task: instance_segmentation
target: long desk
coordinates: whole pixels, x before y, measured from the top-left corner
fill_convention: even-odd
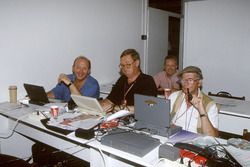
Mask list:
[[[0,115],[4,116],[8,120],[11,127],[17,123],[15,128],[15,132],[27,137],[54,147],[65,152],[73,155],[90,163],[90,167],[96,167],[125,166],[142,166],[155,167],[159,160],[158,155],[158,148],[156,148],[143,157],[139,157],[113,148],[102,145],[101,143],[94,139],[88,140],[82,139],[75,136],[74,131],[68,135],[63,135],[59,133],[55,132],[44,127],[40,121],[41,117],[34,114],[33,113],[35,109],[28,107],[22,107],[15,109],[11,110],[7,110],[1,109],[1,105],[6,105],[6,103],[0,103]],[[176,167],[184,165],[168,160],[166,160],[169,165]]]
[[[10,127],[13,127],[14,124],[17,124],[15,128],[15,132],[25,136],[32,139],[36,140],[54,147],[60,150],[62,150],[70,154],[77,152],[75,155],[77,157],[87,161],[91,158],[89,158],[89,153],[87,150],[90,148],[84,143],[88,142],[87,140],[80,143],[70,139],[66,136],[56,132],[50,130],[44,127],[40,121],[41,117],[34,114],[34,108],[31,108],[23,106],[23,107],[17,109],[4,111],[2,110],[0,111],[1,115],[6,117],[6,119],[8,119]],[[7,103],[1,103],[5,105]],[[79,151],[79,150],[83,150],[84,151]]]
[[[250,130],[250,101],[246,101],[233,99],[227,98],[217,97],[211,96],[211,98],[213,98],[218,105],[220,109],[219,114],[219,130],[222,131],[235,134],[242,135],[243,133],[243,129],[248,129],[249,132]]]
[[[40,116],[33,116],[34,108],[26,107],[22,107],[15,109],[11,110],[7,110],[1,109],[1,105],[6,105],[6,103],[0,103],[0,115],[4,116],[8,120],[10,125],[17,124],[14,130],[15,132],[49,145],[61,150],[86,161],[89,162],[91,167],[115,167],[119,166],[126,167],[139,166],[158,167],[166,165],[176,167],[186,166],[176,161],[171,161],[166,159],[162,162],[158,157],[159,146],[154,149],[143,157],[139,157],[107,146],[102,145],[100,142],[94,139],[87,140],[79,138],[75,136],[74,132],[67,135],[63,135],[59,133],[50,130],[44,127],[40,121]]]

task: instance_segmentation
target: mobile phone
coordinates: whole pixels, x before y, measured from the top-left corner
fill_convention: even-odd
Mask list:
[[[188,87],[187,90],[188,101],[191,102],[191,101],[193,97],[191,93],[190,94]]]

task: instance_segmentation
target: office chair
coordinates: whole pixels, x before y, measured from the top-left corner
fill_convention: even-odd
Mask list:
[[[4,154],[0,154],[0,166],[3,167],[31,167],[31,164],[30,164],[24,160],[13,156]]]
[[[230,93],[223,91],[221,91],[219,92],[215,94],[214,94],[210,92],[208,92],[209,97],[210,96],[214,96],[226,98],[229,98],[241,100],[245,100],[245,96],[240,97],[234,96],[233,97]]]
[[[246,140],[250,141],[250,131],[249,133],[247,129],[245,129],[243,130],[243,134],[242,138]]]
[[[242,135],[235,134],[227,132],[221,131],[217,132],[219,133],[219,138],[221,138],[227,140],[231,138],[242,138]]]

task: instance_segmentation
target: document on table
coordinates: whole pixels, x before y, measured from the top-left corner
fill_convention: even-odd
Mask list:
[[[76,121],[70,123],[71,126],[76,127],[83,129],[87,129],[85,130],[91,129],[100,123],[101,123],[101,120],[92,118],[88,118],[88,119]]]
[[[90,129],[94,127],[100,123],[102,121],[99,116],[87,115],[88,114],[78,113],[66,113],[61,115],[57,118],[56,119],[52,118],[48,121],[48,125],[58,127],[64,129],[71,130],[75,130],[78,128],[86,129]]]
[[[196,133],[191,132],[184,130],[182,130],[178,132],[172,136],[167,140],[167,143],[176,144],[174,143],[181,142],[187,142],[192,140],[200,136]]]

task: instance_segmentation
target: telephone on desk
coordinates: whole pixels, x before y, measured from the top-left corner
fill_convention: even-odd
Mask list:
[[[179,142],[174,145],[174,147],[176,147],[180,149],[180,155],[182,162],[183,160],[183,158],[188,158],[190,159],[189,162],[195,161],[197,163],[203,166],[214,167],[242,167],[232,156],[224,147],[220,145],[201,147],[188,143],[183,143]],[[221,151],[223,151],[224,152],[224,156],[221,155]],[[220,147],[220,151],[218,148],[216,147]]]

